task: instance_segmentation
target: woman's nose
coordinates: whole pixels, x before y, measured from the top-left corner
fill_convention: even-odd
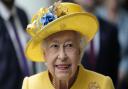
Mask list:
[[[58,59],[64,60],[67,59],[67,55],[63,47],[62,48],[61,47],[58,55]]]

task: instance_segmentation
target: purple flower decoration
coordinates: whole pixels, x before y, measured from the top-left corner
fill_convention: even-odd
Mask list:
[[[56,19],[57,18],[53,13],[50,12],[46,13],[46,14],[42,16],[41,21],[41,22],[43,25],[44,26],[48,24],[50,22]]]

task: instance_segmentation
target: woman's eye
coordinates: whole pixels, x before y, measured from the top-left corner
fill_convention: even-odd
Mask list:
[[[71,44],[67,44],[66,47],[73,47],[73,45]]]
[[[50,46],[53,48],[55,48],[60,47],[56,44]]]

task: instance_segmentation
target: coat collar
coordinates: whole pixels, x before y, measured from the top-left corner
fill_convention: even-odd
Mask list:
[[[81,89],[83,89],[79,87],[81,87],[85,85],[85,82],[79,82],[82,80],[83,72],[84,69],[82,65],[79,65],[79,69],[77,77],[74,83],[70,89],[76,89],[76,87],[78,87]],[[46,71],[45,74],[46,77],[45,77],[47,81],[47,84],[45,84],[49,87],[46,89],[54,89],[53,85],[52,84],[49,77],[48,71]],[[85,77],[85,76],[84,75],[84,77]]]

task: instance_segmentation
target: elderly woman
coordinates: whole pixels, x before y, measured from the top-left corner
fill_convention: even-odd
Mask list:
[[[98,23],[96,18],[92,15],[91,14],[84,11],[79,5],[72,3],[66,3],[56,2],[54,5],[48,8],[41,8],[33,18],[32,23],[28,25],[27,29],[28,33],[32,36],[32,38],[29,42],[26,49],[26,55],[30,60],[38,62],[46,62],[47,68],[49,68],[45,71],[35,75],[28,77],[24,78],[22,89],[114,89],[112,82],[112,80],[107,76],[102,75],[88,70],[83,68],[81,64],[80,64],[84,46],[92,39],[97,31],[98,27]]]

